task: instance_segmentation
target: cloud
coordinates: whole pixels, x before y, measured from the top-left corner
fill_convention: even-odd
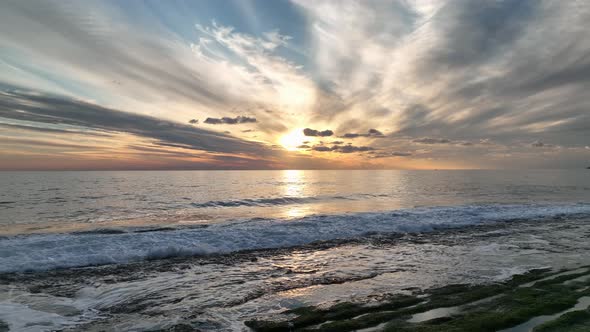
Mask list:
[[[376,129],[369,129],[369,130],[366,134],[352,133],[346,133],[340,137],[344,138],[353,139],[359,137],[368,137],[381,138],[385,137],[382,132]]]
[[[19,139],[3,138],[2,143],[4,145],[9,145],[14,144],[21,145],[34,146],[48,148],[56,148],[75,149],[79,149],[84,148],[88,149],[93,147],[86,145],[74,144],[54,142],[32,139]]]
[[[393,152],[388,152],[378,153],[374,153],[372,156],[372,158],[382,158],[401,157],[407,157],[412,156],[412,153],[410,152],[405,152],[395,151]]]
[[[556,146],[552,144],[548,144],[538,140],[531,143],[532,148],[533,147],[538,148],[552,148],[556,147]]]
[[[35,123],[31,123],[27,122],[26,124],[1,123],[0,121],[0,126],[5,127],[8,129],[19,129],[38,132],[41,133],[64,134],[82,134],[86,136],[111,137],[109,133],[103,131],[97,130],[89,130],[82,128],[73,128],[71,127],[62,129],[56,128],[48,128],[43,126],[43,124]]]
[[[299,149],[308,149],[312,148],[310,146],[306,144],[303,144],[296,147]]]
[[[339,146],[334,146],[332,150],[340,153],[344,153],[363,152],[376,150],[372,147],[366,146],[364,146],[343,145]]]
[[[231,125],[236,124],[251,123],[255,123],[257,122],[256,118],[244,116],[238,116],[234,118],[226,117],[218,118],[214,118],[208,117],[204,122],[204,123],[209,124],[227,124]]]
[[[303,132],[305,136],[320,137],[326,137],[331,136],[334,134],[332,130],[326,130],[320,131],[308,128],[304,128]]]
[[[199,120],[195,119],[191,119],[189,122],[189,124],[198,124],[199,122]]]
[[[348,153],[360,152],[364,152],[376,150],[373,147],[365,146],[341,145],[334,145],[330,147],[329,146],[321,145],[316,145],[312,147],[312,151],[325,152]]]
[[[384,136],[383,133],[376,129],[369,129],[368,135],[371,136],[381,137]]]
[[[334,150],[330,147],[322,145],[315,145],[317,146],[313,146],[312,149],[314,151],[323,152],[327,152],[332,151]]]
[[[125,4],[116,2],[88,4],[34,1],[30,3],[15,2],[4,3],[0,12],[0,30],[15,32],[0,38],[0,46],[3,50],[0,65],[3,80],[12,84],[88,100],[117,109],[132,109],[136,112],[184,122],[186,117],[217,118],[227,115],[220,111],[243,107],[253,110],[248,115],[258,119],[262,140],[269,141],[278,133],[286,131],[297,116],[289,114],[309,110],[315,99],[316,83],[289,57],[295,52],[289,44],[292,38],[274,28],[255,34],[241,32],[231,26],[216,23],[213,17],[199,16],[188,19],[185,11],[176,6],[157,6],[163,16],[151,16],[152,9],[144,3]],[[267,112],[275,113],[271,121],[265,121]],[[168,17],[175,22],[174,28],[162,17]]]
[[[449,1],[433,16],[433,25],[440,33],[439,47],[434,48],[430,62],[438,64],[442,66],[461,67],[489,60],[506,48],[511,46],[525,31],[530,20],[534,18],[535,11],[537,7],[537,1],[527,0],[484,1],[478,4],[468,0]]]
[[[452,143],[452,141],[448,139],[439,138],[435,138],[423,137],[425,138],[421,138],[412,140],[412,142],[422,144],[448,144]]]
[[[227,17],[222,25],[206,14],[188,19],[184,7],[156,6],[163,14],[155,16],[145,3],[95,2],[8,1],[0,12],[0,31],[11,31],[0,38],[2,80],[32,90],[48,91],[113,110],[129,110],[173,123],[210,117],[213,124],[225,124],[223,117],[229,114],[231,123],[236,113],[257,119],[258,140],[274,145],[278,137],[303,126],[331,128],[345,138],[382,137],[370,144],[380,151],[415,149],[414,144],[428,144],[428,157],[437,162],[470,161],[473,167],[490,165],[490,156],[525,154],[532,165],[539,166],[539,150],[530,144],[540,137],[558,147],[582,147],[588,144],[587,138],[590,127],[590,100],[587,92],[590,86],[590,4],[578,1],[523,0],[369,1],[291,0],[297,5],[281,8],[301,18],[301,25],[281,24],[240,31],[242,24]],[[387,135],[359,132],[359,128],[381,128]],[[579,163],[582,157],[555,150],[562,157]],[[59,129],[34,127],[32,136]],[[86,131],[104,132],[114,124],[102,125]],[[493,165],[512,167],[512,162],[506,158]],[[200,137],[185,141],[189,146],[202,144]],[[165,131],[150,129],[152,136],[166,136]],[[22,130],[23,123],[12,124],[8,131]],[[250,136],[236,130],[235,135]]]
[[[11,91],[0,91],[0,118],[17,120],[40,124],[64,126],[75,126],[81,130],[85,129],[126,133],[156,140],[163,143],[179,145],[185,148],[214,152],[231,153],[249,153],[269,156],[269,150],[262,144],[243,140],[220,133],[198,128],[193,126],[142,115],[120,111],[65,97],[38,93],[28,93],[21,90],[13,90]]]
[[[328,1],[309,2],[296,0],[312,22],[311,33],[315,41],[313,52],[318,75],[332,95],[319,103],[316,112],[317,120],[330,121],[340,128],[346,127],[347,138],[361,137],[359,133],[350,130],[354,125],[379,126],[389,122],[388,137],[379,143],[380,148],[392,147],[401,138],[435,137],[422,143],[433,145],[434,150],[447,149],[447,145],[471,147],[468,155],[457,153],[453,158],[485,159],[486,150],[474,150],[484,143],[477,143],[483,139],[493,139],[495,147],[504,146],[507,150],[516,149],[520,142],[533,140],[540,134],[559,145],[579,146],[586,143],[584,132],[590,131],[590,102],[586,92],[590,85],[590,38],[585,32],[590,26],[590,4],[579,5],[566,2],[518,0],[472,2],[464,0],[423,2],[419,1],[352,1],[344,5]],[[448,138],[448,143],[436,137]],[[549,47],[546,40],[553,40]]]

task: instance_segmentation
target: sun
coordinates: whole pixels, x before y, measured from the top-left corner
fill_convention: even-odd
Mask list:
[[[294,151],[297,150],[297,147],[303,144],[307,139],[307,138],[303,133],[303,129],[299,128],[294,130],[283,136],[279,139],[279,143],[286,149],[290,151]]]

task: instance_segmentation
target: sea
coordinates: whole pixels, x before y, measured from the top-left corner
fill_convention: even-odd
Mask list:
[[[341,301],[368,301],[381,295],[458,283],[496,282],[538,267],[569,268],[590,264],[590,170],[575,170],[435,170],[429,171],[375,170],[190,171],[0,172],[0,331],[3,324],[16,331],[150,331],[171,329],[182,324],[203,331],[249,331],[243,321],[307,305],[327,305]]]

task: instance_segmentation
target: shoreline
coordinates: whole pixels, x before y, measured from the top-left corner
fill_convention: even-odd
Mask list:
[[[351,331],[374,332],[378,331],[425,332],[463,332],[471,331],[494,332],[573,332],[586,331],[590,325],[590,265],[566,269],[554,270],[548,267],[530,270],[521,274],[516,274],[504,281],[474,284],[451,284],[426,289],[408,288],[402,292],[381,294],[354,301],[338,301],[329,305],[322,304],[295,308],[252,318],[239,323],[255,332],[278,332],[282,331],[303,332],[346,332]],[[105,328],[113,328],[108,321],[99,320],[63,329],[59,331],[99,331]],[[187,322],[171,323],[166,329],[149,329],[145,331],[204,331]],[[10,331],[8,323],[0,319],[0,332]],[[75,296],[54,290],[49,292],[54,295]],[[113,307],[108,310],[114,312],[126,309]],[[40,287],[32,292],[48,291]]]
[[[292,319],[298,314],[317,316],[330,315],[331,307],[361,312],[353,317],[371,313],[367,319],[380,321],[375,326],[366,324],[369,330],[402,318],[388,316],[394,311],[413,309],[412,315],[430,312],[438,315],[449,307],[462,307],[464,299],[483,300],[478,294],[494,295],[491,290],[508,290],[507,280],[526,271],[547,267],[571,270],[590,265],[581,252],[590,252],[590,246],[576,245],[578,252],[572,252],[568,246],[574,243],[581,244],[590,234],[589,218],[565,220],[559,218],[544,222],[533,221],[505,222],[414,233],[372,234],[363,237],[345,240],[321,241],[299,246],[270,249],[247,250],[231,253],[184,257],[161,257],[157,259],[118,264],[56,269],[38,272],[17,272],[0,274],[0,305],[13,315],[27,318],[26,323],[43,331],[45,322],[51,321],[54,327],[45,330],[76,331],[126,330],[155,331],[248,331],[247,325],[272,313],[289,312],[286,316]],[[350,324],[350,318],[342,313],[339,319],[331,319],[334,331],[342,330],[340,324]],[[0,314],[0,319],[13,326],[19,322]],[[408,325],[404,331],[439,331],[435,329],[411,329]],[[539,270],[537,277],[555,272]],[[300,326],[297,331],[308,331],[312,326]],[[443,319],[436,328],[451,324]],[[372,307],[367,313],[358,303]],[[422,302],[429,297],[433,301],[427,306]],[[19,311],[26,306],[34,311]],[[58,319],[43,315],[59,315]],[[534,280],[532,273],[526,280]],[[328,332],[331,325],[323,326]]]

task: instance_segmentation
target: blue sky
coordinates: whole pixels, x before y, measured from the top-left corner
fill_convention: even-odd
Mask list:
[[[590,19],[590,5],[583,2],[515,0],[472,1],[396,0],[362,1],[262,1],[230,0],[220,1],[4,1],[0,7],[0,155],[4,161],[1,169],[318,168],[583,168],[590,162],[590,100],[586,92],[590,85],[590,38],[586,33]]]

